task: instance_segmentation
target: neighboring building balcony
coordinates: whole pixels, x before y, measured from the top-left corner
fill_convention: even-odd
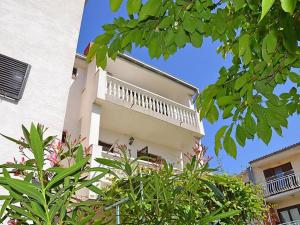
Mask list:
[[[289,173],[291,174],[281,176],[281,177],[274,179],[271,180],[267,182],[263,185],[263,189],[265,197],[269,197],[277,195],[285,192],[294,190],[299,188],[300,186],[300,174]],[[296,224],[300,223],[298,222],[299,223],[294,223]],[[289,224],[291,223],[286,223]]]
[[[300,225],[300,220],[296,220],[298,221],[294,221],[278,224],[281,225]]]
[[[194,110],[186,106],[139,87],[111,76],[107,75],[106,79],[107,84],[106,87],[105,100],[148,115],[165,121],[184,128],[195,132],[200,133],[200,125],[198,113]]]

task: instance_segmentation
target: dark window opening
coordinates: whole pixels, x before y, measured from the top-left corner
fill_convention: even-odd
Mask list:
[[[149,152],[148,146],[147,146],[142,149],[138,151],[137,152],[137,157],[146,157],[142,160],[154,163],[161,163],[162,161],[162,157],[159,156],[154,154],[150,153]]]
[[[102,150],[108,152],[112,152],[113,154],[114,150],[112,147],[112,144],[110,144],[103,142],[100,140],[98,141],[98,145],[102,146]]]
[[[77,79],[76,78],[78,74],[78,72],[77,68],[73,67],[72,76],[73,79]]]
[[[17,101],[21,99],[23,94],[28,75],[30,71],[31,66],[28,64],[20,61],[1,54],[0,55],[0,95],[6,98],[12,99]]]
[[[294,172],[291,163],[287,163],[273,168],[268,169],[263,171],[266,179],[266,181],[268,181],[276,179],[289,175],[294,174]]]

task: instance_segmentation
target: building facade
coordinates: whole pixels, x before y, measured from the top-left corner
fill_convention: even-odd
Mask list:
[[[118,157],[117,153],[110,147],[116,144],[124,144],[129,147],[132,158],[142,155],[146,155],[153,160],[163,159],[177,167],[181,167],[184,163],[184,153],[191,152],[195,141],[199,142],[204,133],[203,127],[193,103],[193,98],[198,92],[197,88],[174,77],[126,55],[119,55],[115,61],[109,60],[106,70],[97,67],[94,61],[87,63],[84,56],[77,55],[74,66],[77,75],[71,88],[65,120],[65,129],[73,136],[79,136],[86,137],[85,145],[92,147],[92,158],[103,157]]]
[[[28,0],[24,1],[14,0],[0,0],[0,96],[0,133],[17,138],[22,136],[21,125],[30,126],[31,122],[44,124],[49,130],[49,134],[59,135],[60,138],[64,127],[64,121],[66,112],[69,93],[73,82],[72,77],[72,71],[81,21],[85,0],[74,0],[70,1],[62,0],[47,0],[43,1],[35,0]],[[0,163],[4,163],[19,155],[18,150],[15,144],[0,137],[0,146],[1,152]]]
[[[85,137],[84,146],[91,146],[92,157],[117,157],[111,146],[115,143],[129,145],[132,158],[142,154],[152,157],[153,161],[157,159],[164,159],[178,167],[182,166],[184,162],[184,153],[191,151],[195,141],[199,142],[204,133],[203,126],[194,107],[193,98],[198,92],[197,88],[183,81],[128,56],[122,54],[114,61],[109,61],[106,70],[99,69],[93,61],[88,63],[83,55],[76,54],[76,47],[85,0],[64,1],[60,0],[42,1],[30,0],[26,1],[8,0],[1,0],[0,5],[0,39],[1,43],[0,50],[0,133],[17,138],[21,136],[21,125],[29,126],[31,122],[42,124],[49,128],[48,134],[60,137],[67,132],[74,138]],[[2,154],[0,158],[0,163],[4,163],[13,159],[18,153],[18,147],[1,137],[0,142]]]
[[[269,224],[273,225],[277,224],[286,225],[300,225],[300,150],[300,142],[257,159],[250,162],[250,166],[248,169],[248,179],[258,186],[259,184],[262,188],[266,203],[270,208],[265,224]]]

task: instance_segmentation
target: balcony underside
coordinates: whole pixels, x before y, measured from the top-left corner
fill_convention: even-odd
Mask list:
[[[181,150],[185,152],[189,151],[192,149],[183,149],[189,146],[191,148],[195,138],[200,138],[201,136],[200,132],[193,130],[181,127],[179,124],[175,126],[175,123],[167,122],[164,118],[157,115],[151,115],[144,113],[137,107],[133,106],[130,108],[127,104],[120,101],[112,101],[108,98],[105,100],[101,99],[97,99],[97,103],[101,106],[101,119],[100,126],[105,129],[110,130],[154,143],[161,144],[161,145]]]
[[[266,201],[270,203],[275,203],[283,200],[292,199],[296,197],[299,198],[300,196],[300,188],[295,188],[290,190],[289,190],[276,194],[266,197]]]

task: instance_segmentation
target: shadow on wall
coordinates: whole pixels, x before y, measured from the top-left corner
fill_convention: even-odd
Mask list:
[[[77,75],[69,73],[73,80],[69,90],[67,104],[65,113],[64,124],[64,131],[65,131],[73,138],[78,138],[80,134],[80,130],[81,124],[80,126],[81,108],[81,102],[82,94],[84,90],[84,85],[86,77],[86,76],[83,75],[83,71],[79,69],[77,69]],[[74,73],[74,69],[73,72]]]

